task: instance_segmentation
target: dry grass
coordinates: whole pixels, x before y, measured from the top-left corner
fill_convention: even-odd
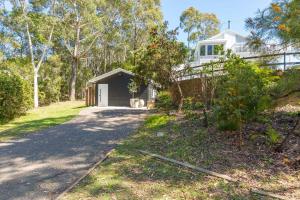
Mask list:
[[[241,200],[268,199],[268,198],[251,194],[248,190],[252,187],[258,188],[292,198],[300,198],[300,172],[285,165],[280,156],[273,154],[271,147],[267,146],[260,147],[251,141],[246,142],[241,151],[235,144],[235,135],[220,133],[214,129],[202,129],[199,121],[195,119],[183,119],[162,115],[154,115],[146,120],[145,125],[134,135],[129,138],[113,152],[109,159],[100,166],[87,177],[75,188],[63,198],[66,199],[150,199],[220,199]],[[241,184],[235,184],[213,177],[167,163],[139,154],[136,149],[145,150],[202,167],[240,179]],[[157,137],[157,131],[164,132],[164,137]]]

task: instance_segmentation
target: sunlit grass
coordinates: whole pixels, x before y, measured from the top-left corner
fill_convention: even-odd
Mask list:
[[[76,101],[74,102],[61,102],[52,104],[48,106],[42,107],[28,111],[26,115],[22,116],[11,121],[7,123],[0,125],[0,141],[4,141],[15,138],[23,136],[26,134],[43,129],[63,123],[71,119],[77,115],[82,108],[84,108],[84,101]]]
[[[138,152],[139,149],[148,151],[181,161],[185,161],[194,165],[209,169],[216,163],[223,163],[224,166],[217,164],[217,168],[212,170],[218,172],[234,177],[241,176],[251,179],[248,176],[252,175],[256,177],[261,173],[268,171],[268,167],[262,168],[257,166],[252,170],[242,167],[248,163],[240,163],[231,167],[226,167],[226,163],[239,162],[232,155],[221,156],[217,154],[222,152],[221,144],[216,142],[212,142],[206,129],[201,129],[200,126],[193,126],[191,123],[179,121],[172,116],[155,114],[147,118],[143,126],[134,134],[129,137],[110,154],[107,160],[102,163],[89,175],[84,179],[71,191],[66,194],[63,198],[65,200],[75,200],[79,199],[100,200],[112,199],[125,200],[143,199],[148,200],[164,200],[168,199],[177,200],[186,199],[217,200],[269,200],[273,199],[249,193],[249,190],[252,186],[252,182],[242,182],[238,185],[215,177],[210,177],[205,174],[184,168],[143,155]],[[297,176],[283,173],[285,176],[278,174],[274,174],[264,182],[263,176],[258,179],[253,180],[256,185],[275,192],[281,190],[285,185],[278,184],[278,180],[289,180],[290,184],[297,183]],[[161,131],[164,132],[164,136],[160,137],[156,133]]]

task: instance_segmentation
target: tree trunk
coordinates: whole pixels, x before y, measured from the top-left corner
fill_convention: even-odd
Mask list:
[[[34,69],[34,108],[38,108],[39,106],[38,90],[38,70],[36,69]]]
[[[77,58],[73,58],[71,74],[71,77],[69,87],[69,100],[71,101],[75,101],[76,99],[76,86],[77,72],[79,61]]]
[[[179,103],[178,106],[178,113],[180,113],[182,111],[183,103],[184,98],[182,90],[179,82],[176,81],[176,83],[180,97]]]
[[[203,110],[204,120],[204,124],[203,124],[205,128],[208,128],[208,124],[209,126],[208,122],[208,118],[207,111],[204,105],[202,112]]]

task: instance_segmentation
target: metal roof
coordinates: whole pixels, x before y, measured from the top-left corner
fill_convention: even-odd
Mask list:
[[[106,78],[121,72],[131,75],[133,75],[135,74],[131,72],[121,68],[118,68],[116,69],[101,75],[89,80],[88,83],[88,84],[90,83],[94,83],[98,81]]]

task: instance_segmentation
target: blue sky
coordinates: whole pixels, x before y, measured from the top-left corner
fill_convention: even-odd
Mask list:
[[[169,27],[172,28],[179,26],[179,18],[182,12],[187,8],[191,6],[195,7],[202,12],[208,12],[213,13],[217,15],[221,22],[221,30],[227,29],[228,20],[231,20],[231,29],[243,35],[248,35],[248,33],[245,29],[245,24],[244,22],[246,18],[254,16],[258,9],[263,9],[269,5],[273,0],[161,0],[162,8],[165,20],[169,21]],[[178,39],[186,43],[186,34],[181,31]]]

